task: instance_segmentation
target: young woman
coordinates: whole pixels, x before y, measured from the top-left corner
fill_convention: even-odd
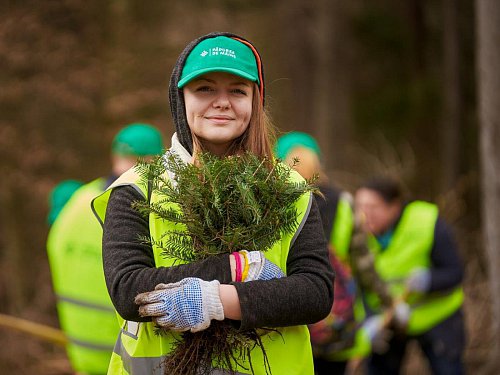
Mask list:
[[[137,238],[142,235],[159,236],[165,224],[143,217],[131,208],[131,203],[146,197],[146,191],[136,183],[133,171],[127,173],[107,192],[93,201],[94,209],[103,223],[103,257],[105,276],[111,298],[120,316],[125,320],[110,365],[109,373],[149,374],[161,367],[162,358],[168,355],[172,338],[167,335],[155,335],[155,324],[174,331],[199,331],[207,328],[212,320],[230,319],[239,322],[239,329],[279,327],[280,335],[267,335],[262,339],[273,374],[313,374],[312,354],[306,324],[318,321],[329,313],[333,300],[332,280],[333,276],[318,210],[309,193],[297,200],[298,226],[293,234],[283,236],[279,244],[264,252],[225,254],[189,264],[175,265],[160,256],[160,250],[139,242]],[[260,56],[251,42],[230,33],[212,33],[194,40],[182,52],[172,73],[169,92],[171,110],[176,129],[170,150],[178,155],[187,163],[194,163],[199,152],[206,151],[224,157],[248,151],[260,156],[272,158],[271,127],[264,111],[264,75]],[[252,351],[252,364],[256,374],[266,373],[259,348]],[[248,261],[249,277],[242,283],[237,271],[237,265]],[[247,362],[237,373],[249,373]],[[225,373],[220,369],[214,369],[214,373]]]

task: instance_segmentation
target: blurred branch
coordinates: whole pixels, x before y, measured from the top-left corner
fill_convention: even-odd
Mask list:
[[[68,340],[64,333],[60,330],[49,326],[9,315],[0,314],[0,327],[2,327],[21,332],[29,334],[43,340],[59,345],[64,346],[67,344]]]

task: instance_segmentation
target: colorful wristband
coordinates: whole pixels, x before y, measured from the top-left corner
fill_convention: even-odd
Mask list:
[[[245,262],[245,265],[242,272],[242,281],[245,281],[248,275],[249,267],[250,267],[248,257],[246,251],[240,251],[240,254],[242,254],[244,258]]]
[[[241,282],[242,280],[242,271],[240,254],[238,252],[234,252],[232,253],[235,259],[236,267],[235,274],[235,281],[237,282]]]

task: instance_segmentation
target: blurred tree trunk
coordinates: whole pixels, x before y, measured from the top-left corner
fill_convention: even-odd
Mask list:
[[[313,99],[313,123],[316,130],[314,134],[317,138],[322,150],[323,162],[327,172],[330,176],[333,169],[350,170],[347,145],[350,143],[352,130],[351,106],[350,59],[352,46],[349,35],[349,3],[338,0],[317,0],[316,12],[317,16],[314,45],[317,58],[317,65],[312,75],[315,83],[312,95]]]
[[[292,90],[285,95],[290,95],[289,109],[286,114],[283,129],[287,131],[295,130],[307,132],[314,136],[318,141],[322,150],[323,162],[327,173],[335,169],[349,169],[346,147],[350,140],[352,123],[351,112],[350,67],[351,46],[349,35],[349,4],[339,0],[315,0],[311,2],[294,0],[281,2],[278,8],[282,25],[280,32],[284,41],[283,52],[290,63],[283,67],[286,75],[290,77]]]
[[[103,18],[107,8],[97,1],[79,1],[67,2],[22,2],[11,7],[5,14],[0,25],[0,81],[2,86],[0,98],[0,160],[0,172],[3,178],[0,188],[0,245],[2,252],[0,299],[6,311],[16,313],[34,308],[33,301],[42,293],[43,277],[48,275],[45,248],[46,227],[45,220],[47,212],[46,197],[55,180],[62,178],[73,178],[86,179],[83,175],[64,174],[73,167],[97,167],[103,157],[92,148],[100,139],[99,132],[102,128],[101,115],[101,62]],[[82,172],[88,168],[77,168]]]
[[[500,148],[500,76],[497,71],[500,66],[500,2],[496,0],[476,0],[477,69],[480,130],[480,151],[482,171],[483,225],[484,236],[489,268],[489,277],[492,299],[492,323],[491,334],[493,338],[493,346],[490,353],[490,370],[498,372],[498,365],[500,358],[500,297],[500,250],[500,152],[497,152]]]
[[[460,74],[460,44],[458,24],[458,2],[454,0],[443,0],[443,14],[443,74],[444,78],[443,87],[444,106],[443,111],[443,124],[441,137],[442,153],[442,173],[441,190],[444,191],[450,190],[456,183],[460,174],[461,149],[462,145],[460,136],[462,127],[462,88]]]
[[[26,252],[24,248],[25,242],[23,239],[25,234],[22,229],[22,215],[16,203],[18,204],[19,194],[15,192],[15,183],[5,181],[11,179],[4,179],[6,185],[0,192],[0,220],[3,228],[2,232],[3,236],[2,240],[4,244],[2,251],[3,265],[2,278],[5,283],[4,289],[2,295],[2,306],[10,311],[19,312],[27,300],[28,292],[33,290],[33,285],[30,285],[28,275],[24,273],[26,267],[26,263],[23,259]],[[25,275],[20,278],[19,275]]]
[[[426,72],[425,56],[425,52],[427,44],[426,26],[424,14],[425,4],[419,0],[410,0],[406,5],[408,8],[408,13],[409,17],[408,22],[410,23],[412,32],[411,37],[412,48],[414,52],[413,55],[413,61],[411,65],[412,71],[414,75],[414,79],[422,79]]]
[[[291,84],[289,92],[284,94],[290,96],[288,108],[285,112],[284,120],[280,127],[287,131],[295,130],[307,132],[312,132],[315,127],[312,111],[313,100],[311,92],[314,84],[311,80],[314,75],[315,65],[314,48],[312,44],[314,23],[314,7],[311,2],[304,2],[300,0],[288,0],[279,2],[278,12],[281,16],[279,20],[283,28],[279,36],[283,38],[282,55],[287,56],[287,64],[283,66],[284,75],[290,79]]]

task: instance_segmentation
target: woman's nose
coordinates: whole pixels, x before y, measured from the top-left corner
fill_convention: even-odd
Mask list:
[[[220,93],[215,99],[213,104],[215,108],[217,108],[228,109],[230,106],[230,102],[228,97],[226,93]]]

